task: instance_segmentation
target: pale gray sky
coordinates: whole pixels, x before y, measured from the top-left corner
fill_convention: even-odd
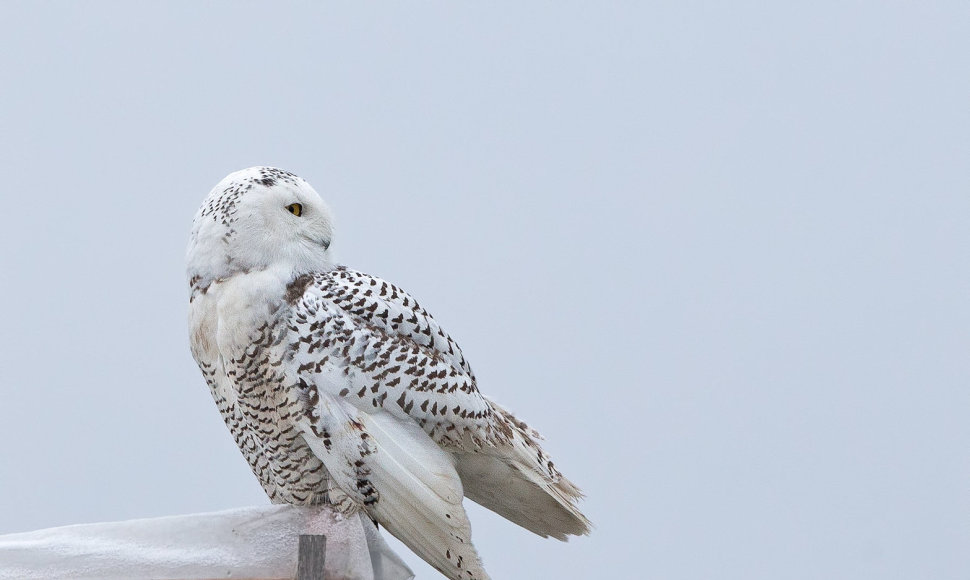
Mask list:
[[[2,170],[0,410],[0,534],[66,524],[205,511],[267,502],[221,421],[188,350],[183,256],[192,215],[210,188],[229,171],[257,164],[274,164],[306,177],[335,210],[338,230],[334,245],[344,263],[386,278],[412,291],[461,344],[480,378],[480,388],[542,430],[558,466],[587,491],[594,535],[564,544],[540,539],[477,507],[470,507],[475,541],[494,578],[799,579],[966,579],[970,573],[970,56],[970,6],[965,2],[663,3],[339,3],[6,3],[0,4],[0,166]],[[394,544],[422,579],[439,576],[399,544]]]

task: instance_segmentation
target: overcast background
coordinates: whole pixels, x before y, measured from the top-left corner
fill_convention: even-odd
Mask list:
[[[2,3],[0,48],[0,304],[0,534],[66,524],[217,510],[267,501],[227,432],[188,350],[183,256],[192,215],[211,187],[232,170],[259,164],[282,166],[308,179],[335,210],[340,261],[407,287],[463,345],[486,392],[543,431],[558,466],[589,494],[583,508],[597,526],[591,536],[564,544],[539,538],[472,504],[473,537],[493,578],[797,579],[970,578],[970,4],[963,2],[664,3],[420,3],[314,5],[302,3]],[[400,544],[393,543],[422,579],[441,577]]]

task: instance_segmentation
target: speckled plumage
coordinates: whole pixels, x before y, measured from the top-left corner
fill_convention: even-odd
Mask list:
[[[461,503],[464,495],[540,535],[558,538],[588,533],[589,523],[576,507],[580,492],[559,473],[539,445],[537,433],[479,392],[474,374],[458,345],[408,293],[384,280],[333,264],[329,248],[333,228],[330,212],[310,186],[296,175],[273,168],[253,168],[232,174],[215,187],[195,217],[188,255],[191,348],[226,424],[272,502],[299,504],[332,503],[344,512],[363,510],[449,578],[487,579],[471,540],[470,526]],[[302,204],[302,216],[286,211],[292,203]]]

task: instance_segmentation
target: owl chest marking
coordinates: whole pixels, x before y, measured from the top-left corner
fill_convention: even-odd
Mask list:
[[[200,325],[200,329],[217,347],[206,349],[202,341],[193,340],[193,354],[199,353],[210,360],[198,360],[222,416],[245,457],[271,500],[278,503],[310,504],[324,502],[328,477],[322,463],[313,454],[294,425],[297,415],[302,412],[298,380],[286,373],[284,340],[286,328],[281,319],[285,313],[284,285],[276,278],[260,273],[235,277],[209,290],[206,296],[214,305],[198,301],[192,305],[215,307],[216,327]],[[215,361],[210,359],[215,349]]]

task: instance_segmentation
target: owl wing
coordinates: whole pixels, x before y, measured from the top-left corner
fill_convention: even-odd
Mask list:
[[[487,446],[489,405],[479,393],[456,346],[441,352],[434,345],[448,345],[448,339],[427,330],[416,310],[406,314],[402,299],[378,311],[368,305],[375,303],[374,291],[361,302],[366,290],[361,286],[343,286],[339,271],[297,280],[292,287],[284,363],[297,382],[304,410],[296,424],[313,452],[328,468],[332,498],[348,497],[434,567],[452,579],[488,579],[471,541],[471,528],[462,504],[464,492],[452,453],[444,449]],[[389,330],[391,324],[402,330],[420,328],[414,336]]]
[[[365,412],[383,410],[401,419],[416,422],[440,446],[455,452],[478,452],[492,447],[503,435],[504,424],[498,420],[492,406],[478,390],[474,376],[458,345],[414,299],[402,290],[378,278],[341,268],[294,282],[294,295],[300,295],[293,303],[290,326],[302,347],[294,352],[298,372],[304,377],[311,374],[317,382],[322,380],[317,369],[340,369],[345,378],[331,392]]]
[[[289,362],[305,392],[307,413],[301,427],[305,438],[329,470],[333,483],[433,566],[453,578],[485,578],[470,540],[470,527],[461,504],[462,494],[537,534],[565,539],[566,535],[587,533],[589,524],[574,505],[581,494],[550,462],[536,440],[539,435],[479,392],[473,374],[458,345],[408,293],[378,278],[343,269],[298,278],[290,287]]]

